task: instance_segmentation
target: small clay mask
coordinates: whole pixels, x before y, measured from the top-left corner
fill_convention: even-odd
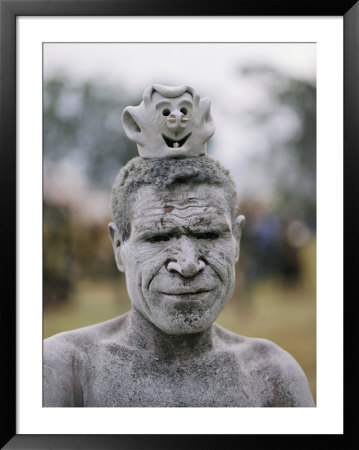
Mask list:
[[[210,327],[231,296],[235,280],[234,266],[238,257],[239,243],[233,232],[231,217],[223,189],[207,185],[177,185],[170,190],[159,193],[155,188],[148,186],[137,191],[132,207],[131,233],[129,238],[116,249],[126,275],[127,287],[133,307],[140,311],[146,318],[164,332],[178,335],[198,332]]]
[[[171,157],[169,158],[198,156],[205,153],[207,140],[213,135],[215,129],[210,113],[210,99],[202,98],[191,88],[187,86],[175,87],[170,87],[159,85],[155,85],[145,89],[143,102],[137,107],[130,106],[125,109],[122,116],[122,121],[125,132],[130,139],[137,143],[140,156],[150,158],[154,157],[158,158]]]

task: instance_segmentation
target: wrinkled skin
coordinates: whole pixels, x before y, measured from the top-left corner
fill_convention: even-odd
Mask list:
[[[128,240],[114,249],[119,268],[125,271],[128,291],[134,308],[141,312],[147,319],[163,331],[170,334],[194,333],[208,328],[215,320],[233,293],[235,278],[234,267],[239,255],[239,243],[240,229],[244,219],[241,215],[233,225],[223,190],[204,185],[192,187],[183,185],[159,198],[158,193],[151,187],[142,188],[137,194],[136,205],[131,223],[131,234]],[[119,239],[116,232],[115,241]]]
[[[160,193],[150,187],[142,188],[134,194],[130,237],[122,243],[116,224],[110,224],[110,233],[119,270],[125,271],[128,290],[132,304],[131,312],[106,322],[53,336],[44,341],[43,406],[132,407],[273,407],[314,406],[306,377],[297,362],[286,352],[270,341],[239,336],[213,323],[231,295],[234,287],[234,265],[239,256],[239,243],[243,221],[242,215],[233,224],[223,189],[207,185],[183,186]]]

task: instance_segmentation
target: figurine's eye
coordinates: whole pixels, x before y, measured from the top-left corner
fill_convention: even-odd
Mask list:
[[[180,109],[180,111],[183,115],[187,115],[188,111],[187,108],[183,107]]]
[[[168,116],[170,114],[170,110],[167,108],[163,110],[162,113],[163,116]]]

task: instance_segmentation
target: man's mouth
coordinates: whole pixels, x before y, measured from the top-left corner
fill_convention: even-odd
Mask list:
[[[178,148],[182,147],[191,135],[191,133],[190,133],[180,140],[175,140],[166,136],[163,133],[162,136],[167,146],[171,148]]]
[[[177,290],[170,292],[162,292],[163,294],[171,296],[177,296],[186,297],[193,296],[209,292],[212,289],[201,289],[199,290],[186,291],[184,290]]]

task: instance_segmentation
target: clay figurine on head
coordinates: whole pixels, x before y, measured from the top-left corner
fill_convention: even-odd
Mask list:
[[[160,85],[154,85],[144,89],[143,100],[139,106],[130,106],[125,109],[122,116],[123,127],[129,139],[135,142],[138,147],[139,155],[146,158],[181,157],[199,156],[206,152],[206,143],[213,134],[215,129],[210,112],[211,101],[207,98],[200,98],[194,89],[188,86],[172,87]]]
[[[44,341],[43,374],[43,406],[92,407],[305,407],[314,405],[306,376],[292,356],[271,341],[240,336],[218,325],[215,321],[233,293],[235,282],[235,264],[239,258],[244,217],[239,214],[236,187],[228,171],[204,153],[205,143],[214,130],[209,113],[209,100],[201,100],[192,88],[172,88],[155,85],[145,91],[144,100],[138,108],[125,108],[124,125],[128,134],[139,146],[142,156],[132,159],[121,169],[113,186],[111,207],[114,219],[108,227],[118,270],[125,273],[131,308],[128,313],[102,323],[52,336]]]

